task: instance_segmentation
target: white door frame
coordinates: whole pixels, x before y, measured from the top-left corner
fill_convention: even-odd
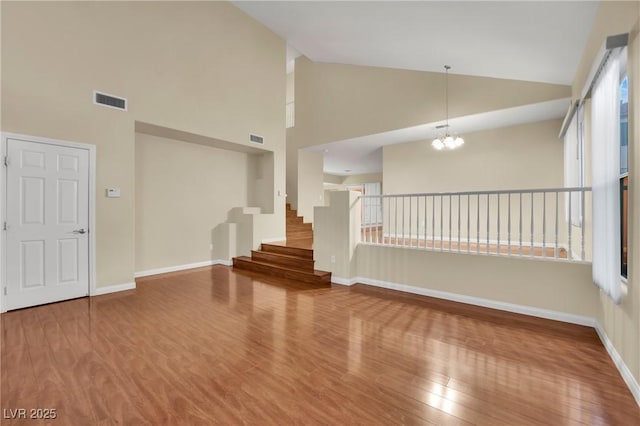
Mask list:
[[[0,133],[1,139],[0,147],[2,170],[0,174],[0,231],[1,235],[0,242],[0,313],[6,312],[6,298],[4,294],[4,289],[7,284],[6,279],[6,232],[1,230],[7,217],[7,208],[6,204],[7,190],[7,168],[4,163],[8,148],[8,139],[15,139],[30,142],[34,142],[51,145],[87,150],[89,153],[89,231],[88,235],[89,243],[89,296],[95,295],[96,291],[96,229],[95,225],[96,181],[96,146],[91,144],[79,143],[40,137],[4,132]]]

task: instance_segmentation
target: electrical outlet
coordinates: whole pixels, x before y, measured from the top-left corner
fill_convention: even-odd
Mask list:
[[[211,252],[214,248],[214,246],[212,242],[209,246],[209,249]]]
[[[336,256],[334,255],[332,255],[330,259],[331,263],[334,264],[336,263]]]

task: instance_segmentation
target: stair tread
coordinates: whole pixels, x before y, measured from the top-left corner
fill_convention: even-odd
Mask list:
[[[302,257],[293,255],[289,255],[285,254],[272,252],[261,250],[252,250],[252,252],[259,253],[264,253],[272,256],[276,256],[285,258],[293,260],[298,260],[308,262],[314,262],[314,260],[312,259]]]
[[[293,253],[297,252],[302,254],[306,258],[313,259],[313,249],[304,248],[300,247],[295,247],[262,243],[262,250],[271,253],[275,253],[284,251],[289,253],[293,252]]]
[[[303,274],[308,275],[312,275],[318,277],[324,277],[331,274],[330,272],[318,270],[308,271],[298,269],[275,264],[258,261],[254,260],[247,256],[240,256],[233,258],[244,262],[253,263],[260,265],[266,266],[272,268],[294,272]]]
[[[315,261],[309,258],[297,255],[291,255],[259,250],[252,250],[251,255],[251,259],[255,261],[271,263],[286,267],[307,271],[312,271],[314,268]]]

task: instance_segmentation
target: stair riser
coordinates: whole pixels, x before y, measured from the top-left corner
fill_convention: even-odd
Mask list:
[[[290,228],[286,229],[286,234],[303,234],[307,237],[311,238],[313,235],[313,231],[306,229],[296,229],[294,229]]]
[[[313,229],[311,224],[307,224],[301,223],[299,224],[287,224],[287,230],[293,229],[298,230],[307,230],[311,233]]]
[[[304,225],[302,218],[287,218],[286,223],[287,226],[299,226]]]
[[[293,258],[285,257],[272,253],[260,251],[252,251],[252,259],[261,262],[269,263],[302,270],[309,272],[313,272],[314,268],[314,261],[309,259],[301,258]]]
[[[266,244],[262,244],[261,249],[262,251],[299,257],[313,260],[313,250],[282,246]]]
[[[271,276],[314,284],[330,284],[331,278],[329,273],[327,276],[320,277],[302,272],[278,269],[267,265],[256,264],[239,259],[234,259],[234,268],[258,273]]]

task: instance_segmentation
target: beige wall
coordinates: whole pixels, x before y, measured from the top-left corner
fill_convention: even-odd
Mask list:
[[[367,183],[374,183],[378,182],[383,183],[383,173],[369,173],[371,174],[366,174],[345,176],[341,183],[344,185],[357,185]]]
[[[465,134],[465,146],[454,151],[437,151],[432,148],[429,140],[385,146],[383,150],[383,186],[385,194],[407,194],[518,189],[558,188],[563,186],[563,144],[558,138],[561,120],[551,120]],[[384,199],[383,217],[387,218],[382,224],[385,234],[400,235],[447,237],[485,241],[519,242],[521,237],[524,245],[529,245],[532,239],[531,228],[531,195],[526,193],[522,199],[522,228],[520,228],[520,198],[511,196],[511,230],[508,229],[509,204],[507,195],[500,196],[500,204],[496,195],[490,197],[488,209],[486,197],[459,197],[428,198],[425,208],[425,198],[403,199]],[[533,215],[534,226],[533,239],[535,246],[555,242],[555,196],[546,196],[546,224],[543,228],[543,195],[534,195]],[[564,220],[564,197],[559,197],[558,240],[560,245],[567,245],[567,226]],[[399,225],[389,218],[396,218],[396,207],[399,218]],[[498,229],[498,205],[502,220]],[[490,223],[487,231],[487,209]]]
[[[325,173],[323,176],[323,182],[338,185],[340,185],[344,179],[344,177],[342,176],[334,175]]]
[[[598,291],[590,282],[591,270],[590,265],[571,263],[468,254],[446,253],[365,245],[359,245],[356,252],[357,277],[384,281],[494,301],[555,311],[589,318],[593,318],[598,302]]]
[[[298,187],[297,176],[298,149],[305,147],[428,123],[444,119],[444,73],[439,73],[316,62],[302,56],[296,59],[295,84],[296,112],[296,125],[287,131],[287,191],[294,206],[297,202]],[[455,117],[556,99],[570,96],[570,87],[566,86],[512,80],[456,75],[455,70],[450,76],[450,116]]]
[[[212,260],[212,231],[220,223],[225,222],[230,209],[247,204],[248,188],[254,184],[249,178],[253,155],[136,133],[135,146],[135,266],[136,272]],[[235,179],[227,179],[232,174]]]
[[[296,59],[295,81],[297,118],[296,123],[296,144],[298,148],[413,126],[444,119],[443,101],[445,97],[444,73],[424,72],[385,68],[314,62],[302,56]],[[457,75],[454,68],[449,80],[450,116],[455,117],[566,97],[570,96],[569,86],[481,77]]]
[[[421,141],[402,144],[388,145],[383,148],[383,176],[384,190],[386,194],[458,191],[465,191],[559,187],[563,186],[563,143],[557,138],[562,120],[551,120],[541,122],[464,134],[464,146],[454,151],[437,151],[431,147],[430,141]]]
[[[631,31],[629,48],[628,71],[630,80],[629,161],[630,176],[629,237],[629,264],[627,292],[620,305],[616,305],[605,295],[601,292],[597,312],[599,320],[616,349],[635,378],[636,382],[640,382],[640,279],[638,275],[640,260],[640,209],[640,153],[638,147],[640,143],[640,107],[640,38],[637,33],[640,28],[640,2],[601,2],[596,18],[572,86],[574,99],[579,97],[597,53],[607,36]],[[585,154],[588,171],[592,161],[598,161],[591,157],[589,148]],[[589,128],[589,109],[591,105],[587,102],[586,121]],[[590,147],[589,134],[588,130],[586,145]]]
[[[319,153],[301,150],[298,157],[298,185],[297,212],[299,216],[303,216],[305,223],[313,223],[314,219],[314,207],[324,205],[323,168],[323,154]]]
[[[359,238],[361,218],[358,197],[362,194],[352,191],[328,191],[329,200],[327,206],[315,207],[314,240],[314,257],[316,269],[333,272],[334,277],[347,278],[356,276],[356,261],[355,257],[356,249]]]
[[[285,42],[227,2],[8,2],[2,1],[2,130],[97,145],[97,287],[132,282],[135,268],[135,162],[135,121],[141,121],[248,146],[248,132],[265,136],[265,148],[274,154],[274,186],[270,191],[284,190],[284,164]],[[92,105],[91,98],[94,89],[125,97],[129,100],[129,110],[125,112]],[[284,236],[284,201],[276,198],[270,227]],[[122,198],[108,199],[103,196],[105,187],[120,187]]]

